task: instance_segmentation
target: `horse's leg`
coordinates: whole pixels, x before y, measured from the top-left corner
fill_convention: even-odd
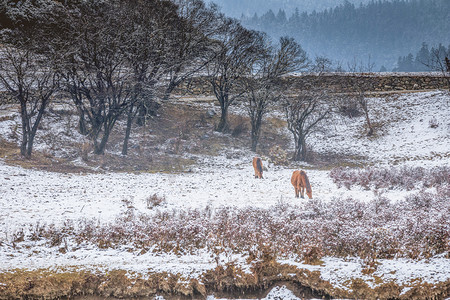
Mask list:
[[[299,191],[297,187],[295,187],[295,197],[298,198],[299,198]]]
[[[300,188],[301,198],[304,198],[304,191],[305,189],[302,185]]]

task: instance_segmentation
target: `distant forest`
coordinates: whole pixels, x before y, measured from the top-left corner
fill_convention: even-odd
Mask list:
[[[270,10],[278,11],[279,8],[287,12],[289,17],[295,10],[297,8],[301,11],[311,12],[315,10],[318,11],[322,11],[326,9],[335,7],[342,4],[346,1],[356,5],[368,3],[373,0],[206,0],[206,2],[213,2],[219,5],[222,12],[223,12],[231,17],[239,18],[242,14],[245,16],[253,16],[253,13],[262,14]]]
[[[445,70],[445,67],[442,65],[438,65],[437,60],[444,64],[445,57],[450,57],[450,44],[447,48],[441,44],[436,46],[432,46],[430,50],[428,44],[424,42],[419,50],[413,56],[412,52],[405,56],[399,56],[396,66],[392,71],[401,72],[415,72],[426,71]],[[388,71],[383,69],[380,71]]]
[[[421,47],[439,47],[449,52],[450,48],[441,45],[450,45],[450,0],[404,0],[384,1],[380,0],[357,6],[347,1],[342,5],[319,12],[300,12],[298,8],[292,15],[288,16],[286,11],[280,9],[276,14],[271,10],[258,17],[257,13],[250,17],[242,16],[241,20],[243,24],[249,28],[266,32],[274,39],[287,35],[295,38],[312,58],[319,56],[328,58],[335,64],[347,69],[350,64],[373,65],[373,71],[385,70],[406,71],[422,71],[422,64],[415,59]]]

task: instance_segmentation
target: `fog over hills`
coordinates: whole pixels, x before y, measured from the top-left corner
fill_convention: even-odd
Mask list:
[[[350,65],[365,65],[373,71],[428,71],[433,69],[428,67],[435,51],[439,51],[440,61],[450,54],[450,0],[444,0],[264,0],[211,0],[220,5],[223,12],[240,19],[243,25],[250,29],[265,32],[276,42],[281,36],[291,36],[307,51],[309,57],[313,59],[318,56],[329,58],[337,68],[350,70]]]
[[[206,2],[213,2],[219,5],[224,13],[232,17],[240,18],[243,13],[246,16],[252,16],[256,13],[259,15],[265,13],[270,9],[276,12],[280,9],[285,10],[288,15],[292,14],[297,7],[300,12],[306,11],[311,12],[314,10],[318,11],[344,4],[345,0],[209,0]],[[346,0],[349,2],[356,5],[368,3],[373,0]]]

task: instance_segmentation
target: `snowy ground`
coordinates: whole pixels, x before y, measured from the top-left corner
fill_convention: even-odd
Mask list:
[[[38,243],[13,249],[10,242],[13,234],[28,224],[60,224],[64,221],[95,218],[102,222],[113,221],[116,216],[133,206],[139,212],[151,214],[155,211],[147,207],[146,199],[153,194],[165,197],[166,203],[157,209],[164,210],[213,207],[259,207],[268,209],[281,201],[290,204],[301,204],[303,200],[294,198],[294,191],[289,181],[293,169],[269,166],[263,180],[254,179],[251,159],[254,154],[245,150],[236,150],[232,159],[227,159],[225,154],[219,157],[202,157],[190,173],[176,174],[142,174],[120,173],[92,174],[63,174],[24,169],[14,166],[9,166],[0,160],[0,272],[16,268],[36,269],[40,268],[111,269],[123,269],[144,273],[151,271],[165,271],[184,274],[188,277],[195,277],[216,265],[214,259],[207,253],[186,256],[166,255],[155,256],[149,251],[143,256],[126,249],[102,250],[92,247],[81,248],[64,254]],[[398,100],[371,99],[369,106],[375,122],[384,124],[377,139],[369,139],[363,135],[363,118],[330,123],[328,131],[312,138],[312,145],[316,151],[341,153],[368,158],[365,162],[377,165],[405,164],[419,166],[449,165],[450,159],[450,96],[442,92],[432,92],[403,95]],[[361,274],[361,264],[357,258],[344,259],[327,257],[321,266],[311,266],[291,261],[282,261],[307,269],[320,271],[324,279],[339,287],[352,278],[364,278],[369,284],[375,276],[407,285],[409,281],[420,278],[425,282],[434,283],[450,279],[450,260],[442,257],[435,257],[425,261],[415,261],[403,259],[381,260],[376,273],[371,276]],[[313,197],[329,202],[335,197],[373,200],[375,192],[354,187],[350,190],[337,187],[328,175],[330,171],[307,169],[313,191]],[[386,190],[384,196],[393,201],[402,199],[409,194],[418,191]],[[11,120],[0,122],[0,135],[5,138],[10,135],[15,123]],[[276,288],[266,299],[275,299],[280,292],[284,299],[297,299],[285,288]],[[232,260],[244,263],[245,257],[223,257],[223,261]],[[437,128],[432,128],[430,124],[438,124]]]

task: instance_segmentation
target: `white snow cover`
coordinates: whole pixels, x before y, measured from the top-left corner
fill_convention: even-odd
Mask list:
[[[234,159],[227,159],[225,153],[218,157],[198,157],[199,163],[190,173],[176,174],[144,174],[122,173],[88,174],[64,174],[25,169],[0,163],[0,272],[16,268],[36,269],[40,268],[101,270],[122,269],[143,274],[162,271],[183,274],[185,278],[197,277],[206,270],[215,268],[216,262],[210,253],[202,252],[190,255],[154,254],[150,251],[142,255],[125,247],[105,250],[84,244],[64,254],[39,242],[19,244],[14,248],[11,243],[12,235],[25,226],[32,226],[37,223],[62,225],[65,220],[96,219],[100,222],[111,222],[120,214],[132,207],[138,212],[151,214],[156,211],[147,207],[146,199],[153,194],[165,197],[167,203],[156,209],[165,210],[213,207],[259,207],[269,209],[281,201],[290,204],[302,204],[302,199],[296,199],[290,181],[293,169],[269,165],[263,180],[254,179],[251,159],[256,154],[245,150],[235,150]],[[373,98],[369,100],[369,110],[374,122],[383,125],[376,140],[367,138],[363,132],[364,117],[349,120],[339,119],[328,122],[329,129],[314,135],[309,140],[314,150],[325,153],[332,152],[367,157],[366,162],[377,166],[394,164],[426,167],[448,165],[450,160],[450,96],[447,92],[435,91],[401,95],[398,99]],[[405,259],[381,260],[376,272],[371,275],[362,275],[360,259],[356,258],[341,258],[325,257],[321,266],[312,266],[289,260],[279,261],[295,265],[301,268],[320,271],[322,278],[329,281],[337,287],[345,288],[344,282],[352,278],[362,278],[375,286],[374,276],[382,277],[385,282],[390,280],[406,285],[412,280],[420,278],[425,282],[434,283],[450,279],[450,260],[439,256],[425,260],[417,261]],[[327,170],[307,169],[308,174],[313,190],[313,196],[324,201],[331,201],[333,197],[369,200],[374,199],[374,192],[357,187],[351,189],[337,188]],[[418,192],[395,189],[385,191],[384,196],[393,201],[404,199],[408,194]],[[12,120],[0,121],[0,137],[9,139],[16,122]],[[279,293],[283,299],[298,299],[285,288],[276,288],[265,299],[276,299]],[[235,256],[223,256],[221,262],[236,261],[245,267],[245,257]],[[36,139],[38,149],[46,148]],[[0,117],[8,113],[3,110]]]

